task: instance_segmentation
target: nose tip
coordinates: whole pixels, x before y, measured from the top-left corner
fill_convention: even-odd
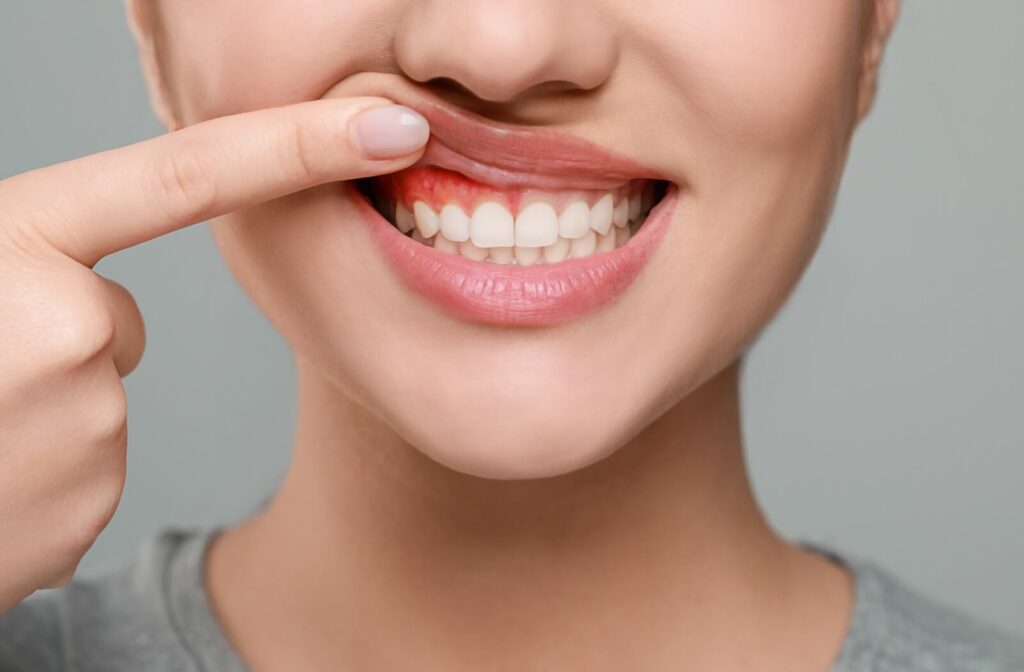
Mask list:
[[[396,59],[403,72],[415,81],[452,80],[483,101],[508,102],[531,90],[593,89],[598,87],[610,76],[615,60],[614,40],[608,28],[578,2],[551,0],[467,0],[455,1],[430,0],[411,4],[396,38]]]

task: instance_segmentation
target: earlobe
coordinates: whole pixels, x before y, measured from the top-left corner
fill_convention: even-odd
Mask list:
[[[172,131],[182,127],[172,108],[169,92],[155,41],[155,13],[154,0],[124,0],[125,9],[129,26],[137,46],[142,72],[145,80],[152,108],[159,122]]]
[[[858,96],[858,109],[857,118],[858,122],[864,119],[872,108],[877,92],[880,68],[886,44],[899,15],[901,0],[871,0],[871,6],[867,14],[866,34],[863,44],[863,54]]]

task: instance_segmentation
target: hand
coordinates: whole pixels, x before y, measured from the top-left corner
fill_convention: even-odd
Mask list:
[[[418,160],[429,133],[425,123],[409,125],[418,117],[380,97],[316,101],[215,119],[147,141],[0,180],[0,614],[39,588],[63,585],[114,514],[123,490],[127,446],[126,398],[121,379],[137,366],[144,348],[144,326],[134,299],[124,287],[91,270],[105,256],[200,221],[320,184],[397,171]]]

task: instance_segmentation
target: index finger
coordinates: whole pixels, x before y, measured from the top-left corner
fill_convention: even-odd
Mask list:
[[[413,111],[381,98],[366,97],[315,101],[217,118],[156,138],[17,175],[0,183],[0,209],[7,220],[38,234],[54,248],[90,267],[107,255],[194,223],[321,184],[393,172],[417,160],[430,132],[424,119]]]

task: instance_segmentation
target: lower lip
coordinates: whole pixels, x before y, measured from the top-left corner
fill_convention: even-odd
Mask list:
[[[407,287],[459,318],[474,323],[505,326],[552,326],[576,319],[606,307],[629,287],[664,239],[679,198],[678,188],[673,185],[627,244],[612,251],[556,263],[521,266],[480,262],[437,250],[407,237],[375,210],[349,181],[342,186],[360,211],[385,259]]]

